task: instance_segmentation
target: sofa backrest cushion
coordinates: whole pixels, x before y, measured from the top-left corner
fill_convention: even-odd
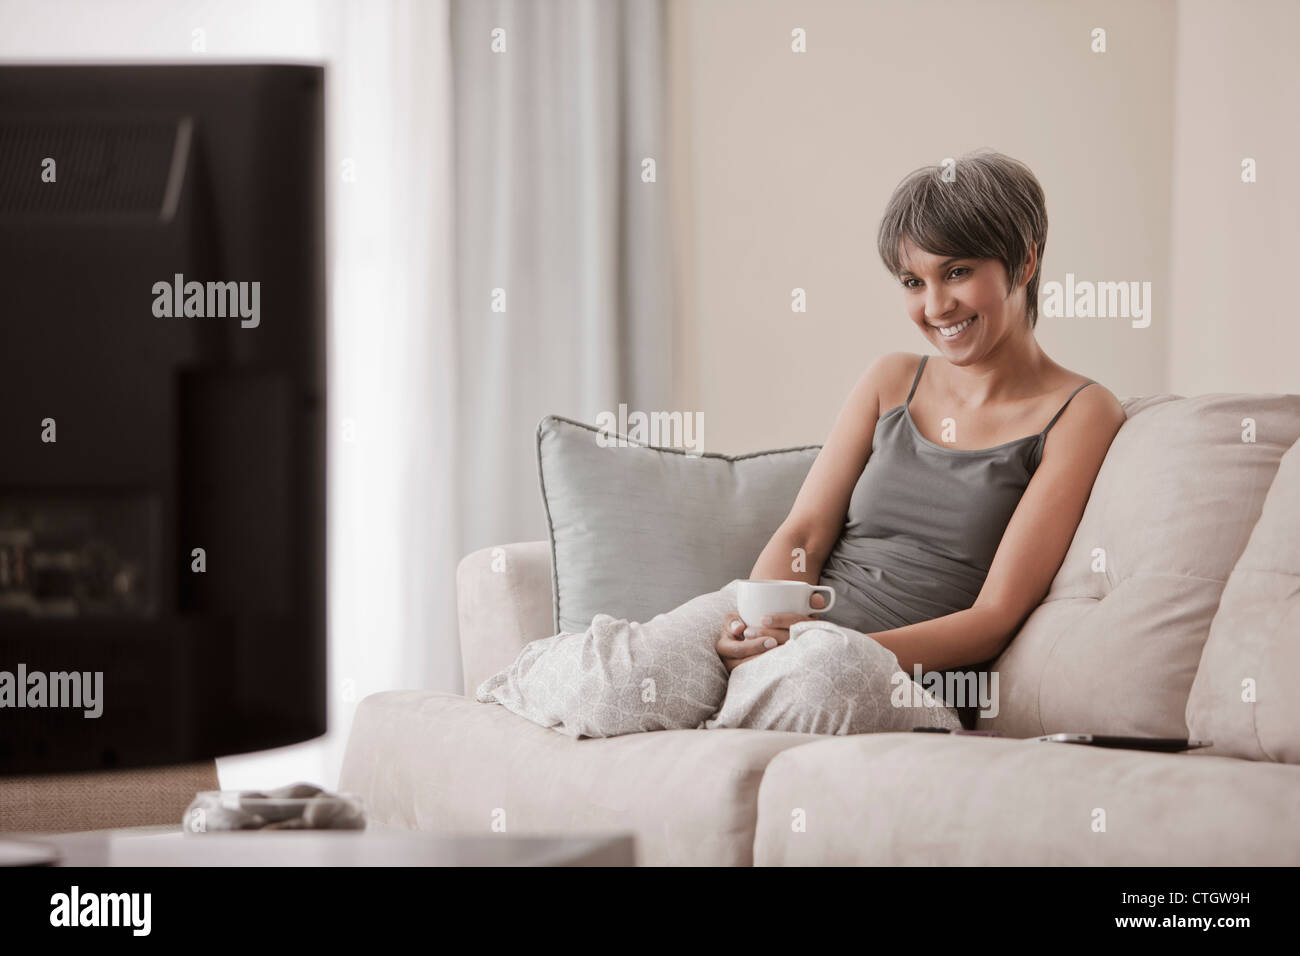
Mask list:
[[[1185,737],[1188,696],[1225,583],[1246,546],[1281,458],[1300,435],[1300,395],[1210,394],[1187,398],[1171,395],[1124,399],[1128,418],[1111,445],[1070,547],[1044,599],[990,669],[998,672],[998,714],[979,717],[978,726],[1020,737],[1065,731]]]
[[[1298,442],[1284,455],[1247,546],[1228,579],[1205,645],[1187,704],[1186,719],[1190,735],[1215,742],[1202,753],[1300,764],[1300,579],[1300,446]]]
[[[688,454],[685,450],[633,444],[588,425],[550,415],[540,421],[537,434],[539,470],[552,550],[553,592],[557,633],[584,631],[597,613],[642,622],[738,578],[747,578],[760,553],[787,516],[820,446],[782,449],[732,457],[714,453]]]

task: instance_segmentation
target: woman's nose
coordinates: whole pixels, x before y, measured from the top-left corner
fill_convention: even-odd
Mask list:
[[[952,311],[952,300],[950,296],[937,292],[927,292],[925,304],[925,314],[927,321],[937,322]]]

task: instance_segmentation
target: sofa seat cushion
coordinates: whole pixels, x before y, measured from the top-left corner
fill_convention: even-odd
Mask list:
[[[510,834],[548,836],[615,832],[634,833],[639,865],[746,865],[751,864],[758,784],[773,755],[818,738],[813,735],[736,729],[664,731],[578,741],[532,723],[502,708],[448,693],[421,691],[389,691],[366,697],[356,711],[340,778],[340,790],[361,796],[372,825],[456,834]]]
[[[1183,737],[1188,696],[1225,583],[1246,546],[1282,456],[1300,436],[1300,395],[1209,394],[1188,398],[1167,395],[1124,400],[1128,418],[1111,445],[1068,551],[1045,597],[992,667],[1000,682],[998,715],[978,718],[977,726],[1022,738],[1060,731]]]
[[[1300,832],[1300,767],[1186,753],[1162,754],[1026,740],[930,734],[887,733],[823,739],[781,752],[769,764],[759,791],[755,865],[991,865],[1294,866],[1300,864],[1300,841],[1282,837]]]

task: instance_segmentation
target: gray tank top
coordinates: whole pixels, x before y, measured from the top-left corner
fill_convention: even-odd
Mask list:
[[[922,357],[905,403],[883,413],[876,425],[871,454],[853,492],[842,533],[822,569],[820,583],[835,588],[838,602],[825,619],[862,632],[896,628],[967,609],[974,604],[1010,518],[1039,463],[1046,435],[1083,385],[1070,395],[1042,432],[986,449],[965,450],[942,447],[921,436],[908,409],[929,356]]]

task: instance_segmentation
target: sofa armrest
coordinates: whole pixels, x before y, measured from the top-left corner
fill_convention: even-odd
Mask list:
[[[530,641],[555,634],[550,546],[545,540],[489,547],[473,552],[459,562],[457,573],[458,619],[465,695],[472,696],[479,684],[515,660],[520,650]]]

